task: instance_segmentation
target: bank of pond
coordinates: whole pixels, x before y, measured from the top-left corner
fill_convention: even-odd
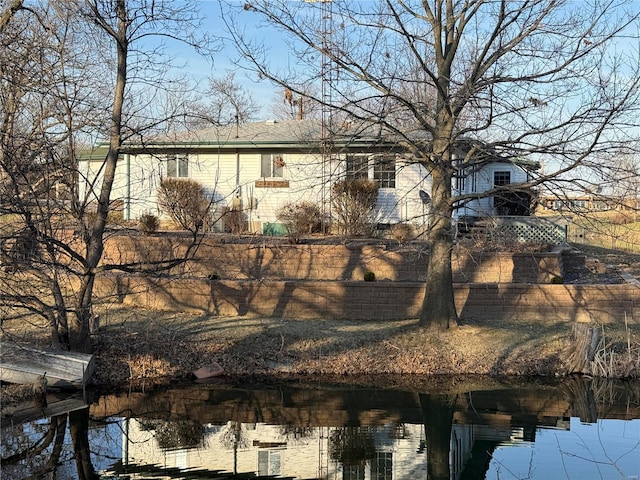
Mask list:
[[[561,379],[501,379],[477,377],[409,378],[387,377],[361,387],[343,382],[243,384],[227,380],[140,389],[110,394],[88,391],[74,394],[50,393],[43,405],[27,405],[2,420],[2,478],[107,479],[195,478],[206,479],[278,478],[295,479],[462,479],[638,478],[640,474],[640,382],[575,376]]]

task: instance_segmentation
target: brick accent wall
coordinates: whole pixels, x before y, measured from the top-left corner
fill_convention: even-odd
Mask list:
[[[374,320],[413,318],[418,316],[424,293],[424,285],[418,282],[310,281],[209,281],[202,279],[103,276],[97,279],[96,293],[103,297],[109,296],[127,304],[156,308],[201,312],[224,316],[269,316],[304,319],[331,318]],[[498,320],[507,318],[533,320],[541,318],[562,321],[596,321],[600,323],[620,322],[626,319],[631,323],[640,323],[640,287],[628,284],[606,285],[497,284],[474,284],[455,284],[455,298],[459,314],[464,319]]]

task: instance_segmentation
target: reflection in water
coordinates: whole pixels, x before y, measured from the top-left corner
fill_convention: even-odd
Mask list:
[[[2,479],[41,478],[72,478],[80,480],[91,480],[99,478],[94,469],[90,454],[89,427],[89,407],[50,417],[37,422],[20,424],[11,429],[3,422],[2,428]],[[70,444],[66,435],[68,425]]]
[[[263,388],[201,385],[146,394],[134,393],[102,397],[90,407],[29,423],[2,427],[2,478],[127,478],[131,480],[153,478],[256,478],[393,480],[424,478],[444,480],[485,479],[624,478],[640,477],[640,384],[569,379],[555,386],[497,384],[479,389],[462,382],[438,391],[427,386],[405,391],[383,389],[311,388],[298,385]]]

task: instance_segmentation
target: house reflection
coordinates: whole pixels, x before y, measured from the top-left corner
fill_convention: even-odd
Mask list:
[[[120,419],[122,460],[101,471],[105,477],[119,475],[130,479],[153,478],[265,478],[348,480],[408,479],[453,480],[505,478],[499,469],[535,468],[536,472],[571,466],[586,479],[593,473],[589,468],[626,470],[630,474],[640,474],[640,464],[634,464],[640,444],[640,409],[634,389],[627,383],[596,382],[589,379],[571,378],[556,385],[520,384],[515,388],[468,389],[464,383],[446,391],[433,389],[430,393],[386,389],[322,388],[289,385],[261,388],[241,388],[229,385],[199,386],[159,391],[148,394],[134,392],[100,398],[92,407],[94,419]],[[585,463],[582,435],[601,433],[588,448],[595,460]],[[609,422],[618,430],[622,424],[630,438],[619,439],[621,433],[614,431],[605,450],[603,435]],[[518,478],[554,478],[525,471]],[[632,453],[611,464],[622,447]],[[595,450],[602,449],[596,462]],[[595,426],[582,430],[581,425]],[[470,384],[479,380],[467,379]]]
[[[183,472],[198,470],[229,472],[233,474],[250,473],[261,476],[308,479],[377,480],[427,478],[427,456],[424,425],[403,423],[377,426],[329,427],[301,427],[229,421],[225,424],[207,424],[202,427],[200,440],[194,445],[194,438],[184,435],[185,425],[174,421],[150,422],[146,419],[123,419],[123,465],[152,465],[165,470],[178,469]],[[459,479],[473,471],[474,478],[482,478],[488,467],[488,454],[499,445],[520,443],[534,440],[534,429],[520,427],[503,429],[485,425],[469,425],[457,424],[452,427],[450,450],[450,479]],[[167,431],[173,432],[173,439],[167,439]],[[119,472],[102,472],[105,476]],[[131,474],[130,479],[142,478]],[[561,423],[560,428],[569,428]]]

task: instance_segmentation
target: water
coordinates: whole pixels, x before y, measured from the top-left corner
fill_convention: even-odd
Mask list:
[[[86,408],[79,397],[50,401],[47,408],[58,415],[35,419],[42,406],[17,412],[11,421],[2,419],[2,479],[42,478],[197,479],[265,478],[366,480],[409,479],[640,479],[640,384],[575,378],[556,382],[505,383],[492,379],[466,378],[408,382],[402,378],[402,387],[365,388],[310,385],[237,386],[229,383],[193,385],[143,392],[131,392],[94,398]]]

